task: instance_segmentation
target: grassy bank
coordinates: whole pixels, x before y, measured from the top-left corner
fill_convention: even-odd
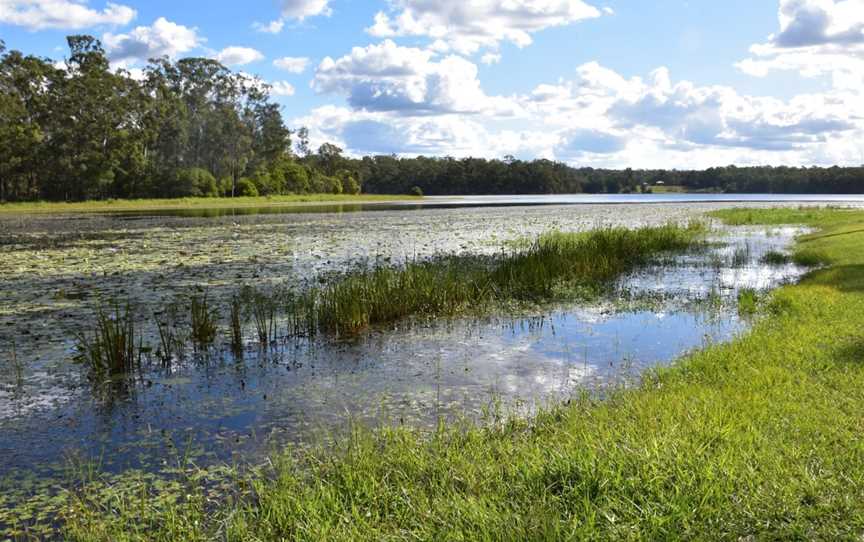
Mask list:
[[[600,402],[586,397],[545,412],[530,421],[513,421],[486,427],[443,428],[431,437],[403,428],[373,434],[360,430],[334,453],[284,454],[266,474],[235,487],[242,499],[217,505],[191,478],[169,499],[144,482],[106,488],[97,483],[68,495],[64,507],[66,537],[73,540],[354,540],[720,539],[861,539],[864,525],[864,213],[849,211],[729,210],[717,214],[732,223],[765,224],[805,223],[821,230],[799,241],[798,253],[816,254],[831,266],[810,274],[801,284],[778,289],[763,308],[765,315],[748,335],[729,344],[709,348],[647,378],[640,389],[616,391]]]
[[[263,197],[153,199],[113,200],[75,202],[34,202],[4,203],[0,204],[0,214],[47,213],[115,212],[120,211],[147,211],[185,209],[197,209],[240,208],[328,203],[356,203],[413,200],[422,201],[421,197],[398,195],[367,195],[302,194],[304,195],[283,195]]]

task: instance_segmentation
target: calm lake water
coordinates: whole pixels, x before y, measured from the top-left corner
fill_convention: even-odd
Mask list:
[[[163,216],[211,218],[225,216],[239,216],[263,214],[287,214],[340,213],[403,210],[418,210],[481,207],[497,207],[559,205],[666,204],[706,203],[727,204],[731,203],[838,204],[864,204],[864,195],[755,194],[669,193],[665,194],[597,194],[541,195],[465,196],[428,196],[420,200],[410,200],[387,202],[332,204],[278,204],[255,207],[174,209],[149,211],[126,211],[112,213],[128,217]]]

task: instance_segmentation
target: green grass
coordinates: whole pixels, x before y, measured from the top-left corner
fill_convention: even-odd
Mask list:
[[[215,506],[195,482],[180,488],[181,499],[167,498],[146,482],[81,490],[66,499],[64,536],[71,540],[553,540],[557,539],[620,540],[860,540],[864,531],[864,240],[864,213],[843,211],[733,210],[716,215],[735,223],[805,223],[820,230],[800,240],[799,250],[817,252],[828,267],[812,272],[802,283],[777,290],[765,303],[765,314],[747,335],[731,343],[707,348],[645,378],[641,388],[609,392],[603,401],[584,396],[527,420],[441,429],[430,436],[406,428],[373,432],[358,430],[335,450],[281,455],[269,471],[235,486],[244,497]]]
[[[478,311],[489,306],[500,306],[515,302],[543,303],[558,298],[595,293],[616,277],[662,252],[689,248],[703,237],[706,228],[698,222],[684,226],[673,224],[632,230],[624,228],[603,228],[581,233],[552,232],[542,235],[529,244],[493,257],[469,256],[448,256],[425,261],[410,262],[404,266],[380,266],[352,272],[339,279],[289,299],[286,304],[290,328],[300,335],[323,333],[339,335],[355,334],[371,325],[391,323],[409,317],[432,317],[453,315],[469,309]]]
[[[200,209],[238,208],[333,203],[350,203],[379,202],[422,199],[415,196],[395,195],[366,195],[301,194],[303,195],[288,195],[253,197],[219,198],[195,198],[112,200],[105,200],[78,202],[30,202],[0,203],[0,214],[47,213],[112,212],[123,211],[144,211]]]

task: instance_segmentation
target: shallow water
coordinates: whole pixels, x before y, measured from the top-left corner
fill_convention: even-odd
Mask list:
[[[20,386],[7,377],[0,393],[0,476],[54,475],[70,457],[99,458],[101,468],[112,473],[135,467],[158,471],[183,456],[202,464],[260,461],[275,445],[315,441],[318,433],[336,433],[353,419],[369,423],[403,423],[430,428],[440,419],[478,418],[498,404],[509,412],[530,412],[535,406],[562,399],[583,389],[601,390],[610,385],[627,385],[647,368],[668,363],[694,348],[732,338],[748,326],[737,314],[735,299],[740,288],[768,289],[799,277],[805,270],[792,265],[772,267],[758,263],[767,250],[786,250],[801,229],[724,228],[718,232],[709,248],[661,262],[621,278],[617,286],[629,302],[614,297],[590,306],[551,306],[532,315],[400,324],[390,329],[379,329],[353,343],[285,343],[263,351],[251,345],[240,361],[227,351],[215,351],[167,370],[155,366],[109,392],[95,393],[78,366],[71,365],[68,337],[56,359],[31,368]],[[731,266],[732,256],[746,247],[747,259]]]

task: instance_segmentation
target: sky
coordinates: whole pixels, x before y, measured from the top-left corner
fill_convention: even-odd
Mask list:
[[[0,36],[8,48],[60,60],[67,55],[65,35],[86,33],[101,39],[114,67],[139,73],[149,57],[207,56],[268,82],[290,128],[309,127],[312,145],[334,142],[351,155],[382,154],[531,159],[548,158],[578,166],[691,169],[730,165],[864,165],[864,0],[301,0],[193,1],[183,0],[0,0]]]

